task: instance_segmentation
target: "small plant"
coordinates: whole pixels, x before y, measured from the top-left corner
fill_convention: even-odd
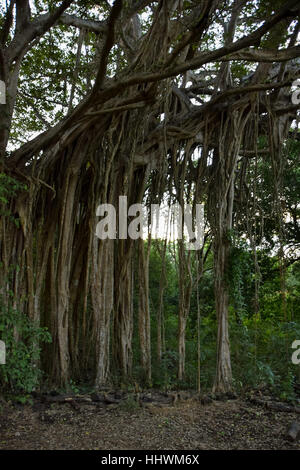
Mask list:
[[[28,394],[23,394],[25,395],[16,395],[12,397],[13,402],[24,405],[27,404],[33,405],[33,401],[32,397]]]
[[[10,199],[16,196],[19,191],[27,190],[27,187],[14,178],[13,178],[5,173],[0,173],[0,216],[9,216],[12,221],[18,226],[19,222],[19,219],[15,219],[11,214],[8,208]]]
[[[0,335],[6,346],[6,365],[1,365],[0,372],[0,386],[10,388],[14,393],[19,392],[31,393],[39,383],[42,373],[38,366],[38,362],[40,354],[40,343],[45,342],[51,342],[51,337],[48,331],[31,322],[27,316],[15,310],[10,306],[4,307],[0,299]]]
[[[70,382],[69,387],[74,394],[78,394],[80,390],[79,389],[76,385],[74,381],[71,378]]]
[[[133,412],[137,410],[139,408],[139,404],[138,402],[133,395],[129,395],[126,399],[121,401],[119,405],[119,408],[123,411],[129,412]]]

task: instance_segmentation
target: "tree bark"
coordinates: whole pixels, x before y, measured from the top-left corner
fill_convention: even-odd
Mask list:
[[[113,294],[114,282],[113,269],[114,247],[113,240],[100,240],[94,239],[93,254],[93,279],[91,289],[91,293],[93,312],[95,319],[94,324],[96,327],[96,376],[95,383],[98,388],[106,384],[109,377],[110,367],[110,333],[111,319],[113,308]]]
[[[133,324],[133,300],[132,291],[133,287],[132,278],[133,274],[132,259],[130,255],[132,251],[131,246],[131,240],[118,240],[116,249],[115,266],[115,275],[114,316],[113,356],[116,369],[121,379],[126,380],[131,376],[132,370],[132,346]]]
[[[151,386],[152,379],[151,368],[151,336],[150,317],[149,294],[149,260],[151,245],[151,239],[149,236],[148,241],[148,245],[146,248],[147,252],[145,253],[144,241],[142,238],[138,239],[139,267],[139,305],[138,309],[139,331],[140,344],[141,366],[144,372],[146,382],[148,386]]]

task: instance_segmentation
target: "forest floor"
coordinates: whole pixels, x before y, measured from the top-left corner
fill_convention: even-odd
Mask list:
[[[8,402],[0,402],[0,450],[23,450],[133,450],[208,450],[212,449],[229,450],[240,449],[300,450],[300,442],[288,440],[286,432],[290,424],[294,422],[300,423],[300,414],[295,411],[284,412],[270,409],[245,399],[211,400],[204,404],[195,399],[177,400],[156,399],[149,394],[138,402],[128,399],[114,403],[113,398],[104,404],[102,400],[72,401],[59,401],[59,397],[53,397],[53,402],[35,398],[32,404],[18,405]]]

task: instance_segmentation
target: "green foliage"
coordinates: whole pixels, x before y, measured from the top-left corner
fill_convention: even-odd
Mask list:
[[[282,400],[295,400],[294,386],[297,376],[297,367],[291,363],[291,343],[300,336],[300,263],[295,262],[286,269],[286,320],[282,316],[282,300],[280,282],[279,261],[277,256],[272,255],[269,249],[257,249],[257,256],[260,269],[259,302],[259,314],[255,315],[254,309],[255,277],[254,257],[248,243],[233,232],[229,234],[231,250],[227,276],[230,297],[230,343],[234,385],[237,391],[241,392],[258,387],[265,387]],[[177,378],[178,360],[178,290],[174,257],[168,251],[165,264],[167,286],[164,296],[164,324],[166,349],[159,364],[156,355],[157,325],[156,316],[161,268],[161,259],[156,249],[151,247],[149,279],[151,304],[152,375],[153,387],[165,389],[195,389],[197,385],[197,351],[198,347],[197,318],[197,302],[195,288],[192,295],[190,312],[188,317],[186,335],[186,361],[185,380],[179,383]],[[216,350],[217,326],[215,309],[212,254],[207,260],[203,276],[198,285],[199,292],[201,319],[200,333],[201,369],[201,391],[210,391],[214,382],[216,367]],[[134,338],[133,362],[134,366],[133,380],[140,384],[144,384],[143,371],[139,365],[139,349],[138,332],[136,327]]]
[[[247,309],[246,305],[247,297],[247,288],[251,282],[253,275],[251,271],[252,266],[252,255],[246,242],[240,239],[233,233],[230,236],[231,247],[230,248],[230,264],[229,266],[227,284],[228,284],[232,304],[238,321],[241,321]]]
[[[240,325],[232,321],[230,331],[233,374],[234,375],[236,388],[240,390],[258,387],[269,387],[273,393],[282,399],[288,399],[290,400],[295,398],[293,386],[296,379],[297,370],[297,366],[292,364],[291,359],[291,345],[295,337],[300,337],[300,325],[295,323],[279,323],[270,319],[264,319],[260,318],[245,319]]]
[[[30,394],[15,395],[15,394],[10,397],[11,398],[13,402],[23,405],[28,404],[33,405],[33,400]]]
[[[119,409],[128,413],[136,411],[139,407],[139,403],[138,402],[132,394],[130,394],[126,399],[121,401],[119,405]]]
[[[69,385],[69,389],[73,392],[71,393],[77,394],[81,391],[80,390],[79,388],[73,380],[71,378]]]
[[[154,387],[161,388],[167,390],[171,389],[176,386],[177,380],[177,374],[178,352],[175,350],[166,350],[162,355],[161,363],[160,364],[156,362],[153,368],[153,383]]]
[[[10,199],[16,196],[19,191],[27,189],[25,185],[5,173],[1,172],[0,175],[0,216],[9,216],[13,220],[16,225],[18,225],[18,219],[12,218],[9,209],[9,203]]]
[[[47,330],[38,326],[29,320],[28,317],[15,310],[10,306],[6,308],[0,301],[0,329],[1,339],[5,342],[6,348],[6,364],[0,366],[0,383],[3,388],[8,388],[14,392],[21,392],[30,393],[38,386],[42,373],[37,364],[40,356],[40,344],[44,342],[51,342],[51,336]]]

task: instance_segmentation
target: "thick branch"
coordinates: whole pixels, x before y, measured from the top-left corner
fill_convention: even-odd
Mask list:
[[[48,13],[40,16],[31,22],[28,22],[27,26],[23,29],[21,31],[17,31],[13,40],[9,46],[7,50],[10,63],[17,59],[22,53],[24,49],[28,49],[29,44],[36,38],[41,36],[47,32],[56,22],[65,10],[69,7],[73,0],[64,0],[58,8],[52,14]]]
[[[278,50],[263,50],[251,49],[234,53],[220,59],[221,61],[244,60],[250,62],[285,62],[295,58],[300,57],[300,46],[296,46],[294,47],[290,47],[286,49]]]
[[[80,29],[84,29],[92,31],[98,34],[99,33],[108,31],[107,30],[107,25],[106,21],[98,21],[90,19],[85,19],[78,17],[74,15],[70,15],[65,13],[59,17],[59,22],[65,25],[75,26],[76,27]]]
[[[4,23],[0,34],[0,42],[3,46],[4,45],[8,38],[10,29],[12,25],[13,21],[13,10],[15,2],[15,0],[11,0],[8,8],[6,12]]]
[[[108,58],[110,52],[114,44],[115,38],[115,26],[116,22],[120,15],[122,8],[122,0],[115,0],[111,12],[108,22],[108,30],[106,40],[104,44],[100,61],[99,70],[96,79],[94,89],[97,91],[101,89],[102,84],[105,77],[106,73]]]

